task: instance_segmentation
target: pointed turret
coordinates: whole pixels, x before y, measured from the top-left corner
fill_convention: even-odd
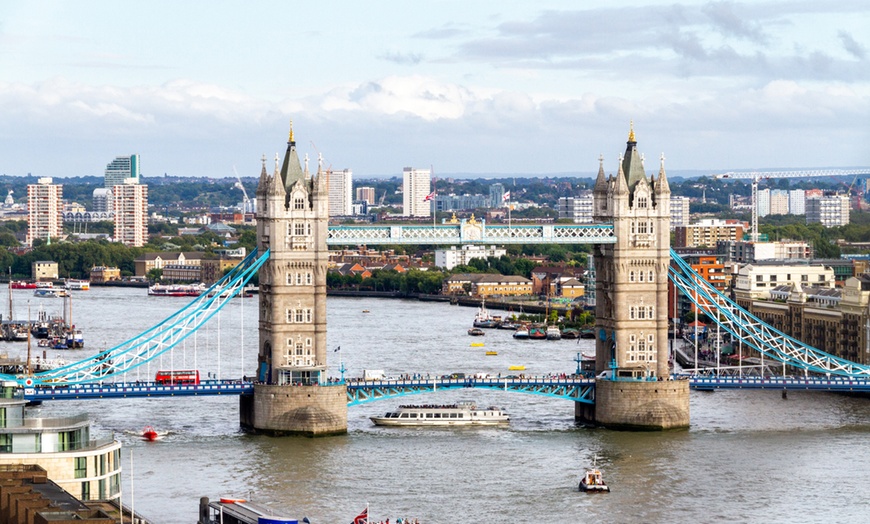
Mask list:
[[[658,180],[654,187],[655,187],[655,193],[658,194],[670,193],[669,185],[667,181],[664,165],[665,157],[662,152],[660,162],[660,168]]]
[[[256,191],[257,196],[265,195],[266,193],[268,182],[268,174],[266,170],[266,158],[263,154],[262,159],[262,167]]]
[[[269,183],[267,189],[267,195],[272,196],[286,196],[286,190],[278,168],[279,158],[278,154],[275,155],[275,170],[273,176],[269,178]],[[286,164],[286,157],[285,159],[285,166]]]
[[[596,180],[593,191],[595,193],[599,193],[606,194],[608,186],[603,165],[604,160],[603,155],[599,155],[599,168]]]
[[[292,120],[288,140],[287,147],[280,173],[280,179],[283,181],[285,192],[289,192],[289,190],[296,182],[305,180],[305,176],[301,167],[296,148],[296,144],[292,127]]]
[[[614,192],[615,195],[627,195],[630,191],[625,174],[624,167],[625,163],[625,159],[620,159],[618,171],[616,178]]]
[[[633,192],[634,188],[638,181],[645,178],[645,174],[643,165],[643,161],[637,150],[637,143],[635,139],[632,122],[630,125],[630,131],[625,154],[622,163],[622,169],[624,173],[629,191]]]

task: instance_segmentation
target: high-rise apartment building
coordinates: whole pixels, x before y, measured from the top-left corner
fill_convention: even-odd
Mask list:
[[[328,181],[328,204],[329,216],[348,216],[353,214],[352,170],[347,169],[339,171],[327,171]]]
[[[671,195],[670,200],[671,219],[670,226],[672,231],[677,227],[685,226],[689,224],[690,218],[690,201],[688,197],[682,196],[675,196]]]
[[[770,190],[769,205],[769,211],[770,215],[785,215],[789,213],[789,194],[787,190],[778,189]]]
[[[848,195],[842,194],[827,194],[806,199],[806,224],[820,223],[825,227],[829,227],[840,226],[849,224],[850,216],[850,208]]]
[[[591,190],[576,197],[561,197],[558,201],[558,210],[560,219],[571,219],[575,223],[589,223],[593,222],[593,196]]]
[[[789,214],[796,215],[801,215],[805,214],[805,191],[802,189],[794,189],[789,191]]]
[[[48,241],[52,238],[58,238],[62,232],[62,185],[52,183],[52,177],[39,178],[37,184],[31,184],[27,185],[28,197],[28,227],[26,239],[26,243],[32,247],[34,239],[43,239]]]
[[[92,200],[94,211],[104,213],[113,212],[112,193],[112,189],[104,187],[95,189],[92,194]]]
[[[134,247],[142,247],[147,241],[147,221],[148,191],[146,185],[136,183],[135,179],[129,178],[123,184],[114,186],[113,191],[113,203],[115,227],[114,232],[115,241]]]
[[[493,208],[497,208],[502,207],[505,205],[504,197],[505,191],[504,185],[500,183],[495,183],[490,185],[489,190],[489,207]],[[590,222],[591,220],[591,214],[590,216]]]
[[[759,217],[764,217],[770,215],[770,188],[758,190],[757,195],[757,213]]]
[[[140,175],[139,154],[134,154],[129,156],[123,156],[117,157],[107,165],[105,172],[104,187],[110,188],[116,185],[125,184],[126,179],[134,179],[136,185],[140,183]]]
[[[412,167],[405,167],[403,170],[403,215],[411,217],[425,217],[430,215],[432,207],[429,197],[431,190],[431,171],[427,169],[416,169]]]
[[[375,205],[375,189],[372,187],[358,187],[356,190],[356,201],[365,201],[369,205]]]

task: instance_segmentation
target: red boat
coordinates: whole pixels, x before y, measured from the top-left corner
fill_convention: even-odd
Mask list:
[[[36,289],[37,287],[36,282],[18,281],[11,281],[9,286],[13,289]]]
[[[142,439],[148,441],[156,441],[159,437],[159,436],[155,429],[151,426],[146,426],[143,430],[142,435]]]

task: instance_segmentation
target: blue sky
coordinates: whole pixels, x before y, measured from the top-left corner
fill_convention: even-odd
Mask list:
[[[404,166],[433,167],[437,174],[595,172],[602,153],[607,171],[614,171],[633,119],[640,150],[649,158],[647,170],[654,170],[663,151],[668,171],[869,166],[870,158],[870,5],[866,0],[715,2],[607,2],[607,8],[576,1],[285,2],[168,1],[130,2],[104,1],[62,2],[3,0],[0,13],[0,173],[51,176],[100,175],[113,156],[139,152],[144,176],[232,176],[234,165],[243,176],[257,176],[261,158],[283,151],[291,118],[300,153],[323,157],[327,167],[352,169],[357,177],[400,174]]]

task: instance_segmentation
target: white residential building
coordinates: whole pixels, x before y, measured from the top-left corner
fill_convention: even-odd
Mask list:
[[[328,171],[328,200],[329,216],[348,216],[353,214],[352,170],[347,169],[339,171]]]
[[[763,189],[757,191],[757,213],[759,217],[764,217],[770,214],[770,189]]]
[[[682,196],[672,196],[670,198],[670,204],[671,216],[670,229],[673,231],[676,227],[689,225],[690,219],[690,201],[688,197]]]
[[[432,207],[432,201],[426,199],[431,192],[431,171],[428,169],[416,169],[412,167],[405,167],[403,170],[403,216],[416,217],[423,217],[430,216]]]
[[[796,215],[803,215],[806,213],[805,206],[805,191],[802,189],[789,190],[789,214]]]
[[[788,191],[779,189],[774,189],[770,191],[769,209],[770,215],[785,215],[789,213],[789,195]]]
[[[135,179],[126,179],[124,184],[113,186],[113,204],[115,225],[114,232],[115,241],[134,247],[141,247],[147,242],[148,196],[148,190],[146,185],[136,183]]]
[[[806,286],[811,285],[819,287],[835,288],[835,278],[833,269],[822,265],[806,265],[748,264],[738,271],[734,285],[734,295],[751,299],[768,298],[770,290],[778,286],[786,284]]]
[[[587,194],[582,194],[576,197],[563,197],[558,199],[558,210],[560,219],[571,219],[575,223],[589,223],[593,222],[593,196],[590,190]]]
[[[506,249],[493,246],[464,245],[458,250],[455,245],[448,249],[443,249],[435,250],[435,265],[448,270],[452,269],[458,265],[467,265],[470,260],[478,258],[483,259],[490,257],[500,257],[506,255]]]
[[[849,224],[850,218],[850,208],[848,195],[842,194],[829,194],[806,199],[806,224],[820,223],[825,227],[832,227],[845,225]]]
[[[62,185],[53,184],[50,177],[39,178],[37,184],[31,184],[27,185],[28,199],[28,227],[26,239],[27,245],[32,246],[35,239],[48,240],[52,238],[57,239],[62,233],[62,219],[63,215],[62,198]]]

